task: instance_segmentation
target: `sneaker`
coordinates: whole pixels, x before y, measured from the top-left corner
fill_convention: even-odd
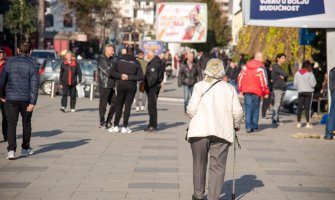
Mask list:
[[[34,153],[33,149],[31,148],[27,148],[29,149],[22,149],[21,152],[21,156],[25,157],[31,155],[35,154]]]
[[[118,126],[115,126],[110,128],[109,127],[108,132],[112,133],[116,133],[120,131],[119,130]]]
[[[145,111],[147,109],[143,106],[141,106],[141,111]]]
[[[306,128],[308,129],[312,129],[313,127],[313,125],[309,123],[306,123]]]
[[[75,109],[71,109],[72,114],[73,113],[77,111]]]
[[[301,123],[299,123],[301,122],[297,123],[297,128],[301,128]]]
[[[14,160],[15,158],[15,152],[13,151],[9,151],[7,157],[8,160]]]
[[[65,112],[65,107],[63,105],[60,109],[60,111]]]
[[[131,133],[132,132],[129,128],[125,127],[122,127],[121,132],[122,133]]]
[[[99,127],[99,129],[103,129],[102,130],[106,129],[106,125],[104,124],[100,124]]]
[[[136,112],[140,111],[140,109],[137,105],[136,110]]]

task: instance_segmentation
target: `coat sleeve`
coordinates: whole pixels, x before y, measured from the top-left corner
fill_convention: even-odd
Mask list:
[[[298,87],[298,83],[297,78],[299,72],[295,72],[297,73],[295,74],[293,83],[295,87]]]
[[[239,129],[242,122],[243,116],[244,115],[243,110],[238,97],[237,93],[235,89],[232,90],[233,94],[232,104],[232,110],[233,118],[234,128],[238,128]]]
[[[238,76],[238,88],[241,93],[243,93],[242,88],[242,81],[245,75],[246,70],[245,67],[245,65],[240,72]]]
[[[316,81],[315,77],[313,73],[310,73],[310,77],[309,80],[310,86],[314,88],[316,85]]]
[[[260,80],[262,89],[263,95],[269,95],[270,93],[268,86],[268,84],[269,86],[268,81],[265,70],[264,68],[260,68]]]
[[[156,67],[158,66],[153,62],[150,62],[147,67],[147,72],[145,73],[149,76],[147,76],[147,80],[148,88],[150,88],[157,84],[159,77],[159,72],[158,67],[159,67],[161,66]]]
[[[142,68],[140,64],[138,64],[136,70],[136,75],[128,75],[128,80],[131,81],[138,81],[143,80],[143,72]]]
[[[278,65],[274,68],[273,67],[274,72],[282,76],[286,79],[288,78],[288,74]]]
[[[63,62],[60,66],[60,79],[59,77],[60,81],[60,84],[62,85],[66,84],[63,82],[64,68]]]
[[[196,114],[197,113],[201,98],[201,91],[198,84],[197,83],[194,87],[192,94],[192,95],[188,104],[187,109],[187,113],[190,118],[193,118]]]
[[[82,74],[80,65],[77,63],[77,67],[76,65],[77,69],[77,71],[78,79],[79,79],[78,83],[81,83],[82,81]]]
[[[7,65],[6,63],[0,75],[0,96],[1,98],[5,98],[6,94],[5,90],[6,88],[8,74],[7,71]]]
[[[37,100],[38,96],[39,82],[39,71],[37,66],[32,66],[30,72],[30,104],[36,105]]]
[[[107,65],[108,65],[106,61],[103,57],[100,57],[98,61],[98,72],[100,80],[101,80],[102,76],[101,78],[101,72],[104,76],[109,77],[110,77],[110,75],[107,71]]]
[[[183,79],[183,66],[181,65],[179,69],[178,80],[178,87],[182,87],[183,83],[182,81]]]
[[[110,74],[112,78],[114,78],[118,80],[122,79],[121,78],[121,74],[118,70],[118,68],[120,64],[120,62],[118,61],[116,62],[114,67],[112,67],[111,72],[111,74]]]

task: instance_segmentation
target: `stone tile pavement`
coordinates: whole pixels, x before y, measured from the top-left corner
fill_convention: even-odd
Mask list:
[[[78,99],[77,113],[63,113],[59,112],[60,96],[53,99],[40,95],[38,105],[33,115],[33,125],[32,146],[36,151],[35,155],[25,158],[19,158],[13,161],[6,160],[6,143],[0,143],[0,200],[14,199],[19,200],[51,200],[55,199],[60,200],[76,199],[81,200],[116,200],[127,199],[140,200],[191,199],[192,191],[192,158],[189,144],[184,140],[185,132],[189,121],[183,114],[182,94],[181,89],[176,89],[175,84],[170,82],[166,87],[159,104],[159,132],[153,134],[142,132],[148,122],[148,116],[146,112],[136,112],[133,108],[130,120],[130,127],[134,132],[130,134],[114,134],[98,129],[98,100]],[[302,132],[323,134],[324,126],[316,124],[313,130],[295,129],[295,116],[285,112],[282,117],[285,124],[276,129],[272,129],[269,121],[260,121],[260,131],[252,134],[246,134],[243,128],[238,134],[243,149],[237,151],[236,188],[237,199],[254,200],[300,200],[335,199],[335,142],[318,139],[300,139],[292,138],[291,134]],[[231,199],[232,179],[233,149],[230,147],[225,184],[222,190],[222,199],[226,200]],[[18,144],[20,144],[22,129],[18,127]]]

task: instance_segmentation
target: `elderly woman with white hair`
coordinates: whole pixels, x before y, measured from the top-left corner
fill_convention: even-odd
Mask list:
[[[187,108],[187,113],[191,119],[189,126],[187,138],[191,145],[193,160],[193,179],[194,193],[191,200],[202,200],[205,196],[206,174],[208,159],[208,153],[210,156],[207,200],[218,200],[223,186],[228,150],[229,146],[233,143],[234,135],[234,131],[239,129],[243,116],[243,110],[239,101],[237,93],[234,87],[222,80],[225,73],[224,67],[222,61],[214,58],[208,61],[204,72],[205,76],[204,80],[197,83],[194,87],[193,93]]]

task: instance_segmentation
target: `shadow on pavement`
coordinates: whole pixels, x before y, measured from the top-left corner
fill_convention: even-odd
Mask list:
[[[76,112],[94,112],[100,110],[97,108],[88,108],[84,109],[77,109]]]
[[[260,187],[264,187],[264,183],[262,181],[257,179],[257,176],[253,175],[244,175],[238,179],[235,180],[235,192],[236,200],[242,199],[243,197],[256,188]],[[232,193],[233,184],[233,180],[227,180],[229,181],[225,181],[224,186],[221,192],[221,193],[225,193],[223,197],[222,197],[219,199],[224,200],[231,199]]]
[[[83,139],[81,140],[73,141],[69,141],[54,143],[44,145],[40,145],[38,150],[35,151],[35,154],[38,154],[47,152],[57,150],[65,150],[75,148],[89,143],[87,142],[91,140],[89,139]]]
[[[57,129],[57,130],[46,131],[42,131],[32,132],[32,137],[51,137],[64,133],[62,130]],[[22,135],[18,135],[20,136],[17,136],[17,138],[22,138]]]
[[[180,126],[186,124],[185,122],[168,123],[167,123],[163,122],[164,123],[159,123],[158,126],[158,131],[159,131],[175,127]],[[185,131],[186,133],[186,130]]]

